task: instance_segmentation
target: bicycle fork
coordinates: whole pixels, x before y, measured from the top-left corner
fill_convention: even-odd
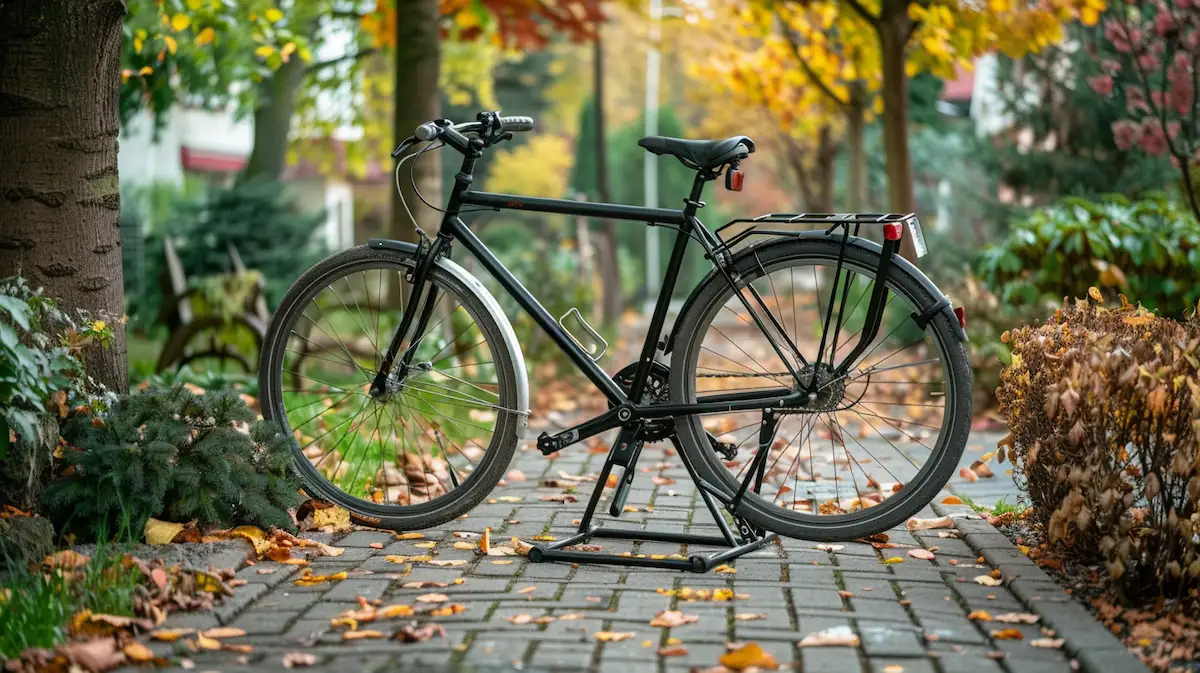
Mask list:
[[[428,281],[430,272],[439,257],[449,249],[451,237],[440,232],[433,241],[423,238],[418,248],[415,266],[406,279],[412,284],[409,303],[402,314],[401,321],[394,334],[369,391],[372,396],[378,397],[387,391],[387,381],[395,363],[400,367],[398,378],[403,381],[438,300],[438,288]],[[396,357],[410,332],[413,336],[398,363]]]

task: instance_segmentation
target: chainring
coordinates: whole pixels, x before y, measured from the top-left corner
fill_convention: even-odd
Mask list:
[[[669,402],[669,367],[658,362],[652,362],[640,403],[645,404],[664,404]],[[667,439],[675,434],[675,424],[672,418],[647,420],[638,439],[645,441],[659,441]],[[633,381],[638,364],[633,363],[624,367],[613,376],[613,380],[627,395],[631,394]],[[610,401],[609,408],[613,406]]]

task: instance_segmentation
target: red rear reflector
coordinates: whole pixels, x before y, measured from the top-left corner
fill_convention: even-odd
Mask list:
[[[960,306],[953,309],[953,311],[955,314],[961,327],[966,330],[966,322],[965,307]]]
[[[741,191],[744,183],[744,173],[737,169],[730,169],[730,170],[727,176],[727,188],[732,191]]]
[[[903,229],[903,225],[900,223],[890,223],[884,225],[883,231],[885,240],[893,241],[902,239]]]

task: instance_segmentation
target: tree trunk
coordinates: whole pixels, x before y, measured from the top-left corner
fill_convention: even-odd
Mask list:
[[[611,327],[617,323],[623,308],[619,266],[616,224],[612,220],[603,219],[598,222],[598,263],[603,289],[603,325]],[[601,202],[608,203],[612,201],[609,183],[604,102],[604,56],[599,24],[593,46],[594,101],[596,126],[595,132],[597,172],[596,179],[598,197]]]
[[[416,126],[441,117],[439,80],[440,58],[439,0],[397,0],[397,38],[395,50],[395,70],[393,132],[396,146],[411,135]],[[441,189],[441,152],[431,151],[419,157],[406,160],[399,172],[400,191],[392,190],[391,217],[386,236],[396,240],[417,241],[417,235],[414,223],[432,236],[440,227],[441,213],[425,205],[422,200],[443,208]],[[398,306],[400,300],[398,279],[389,286],[385,301],[391,306]],[[417,143],[410,151],[395,161],[402,161],[424,147],[426,143]]]
[[[817,204],[820,208],[819,212],[834,212],[835,167],[838,150],[837,143],[833,140],[829,127],[825,126],[820,130],[815,169],[819,200]]]
[[[439,80],[440,58],[439,5],[438,0],[397,0],[397,40],[395,52],[395,76],[393,130],[396,145],[409,136],[421,124],[441,117]],[[390,237],[402,240],[417,240],[413,221],[428,233],[435,233],[440,225],[440,213],[424,205],[416,191],[430,203],[442,208],[441,185],[441,152],[424,153],[419,161],[412,159],[406,162],[400,173],[400,194],[393,193],[392,214]],[[409,154],[420,149],[425,144],[419,143]],[[413,180],[408,179],[411,167]]]
[[[305,65],[299,57],[293,57],[265,80],[260,86],[261,99],[254,113],[254,130],[253,147],[242,177],[246,180],[257,178],[275,181],[280,180],[285,169],[291,120],[295,109],[297,96],[305,74]]]
[[[911,22],[906,12],[907,2],[889,2],[888,5],[899,6],[898,10],[884,13],[877,26],[881,50],[883,113],[883,131],[889,194],[889,208],[894,212],[905,213],[914,212],[913,177],[908,138],[908,80],[905,68],[905,53]],[[916,262],[915,249],[909,237],[904,237],[901,247],[901,254],[910,261]]]
[[[865,105],[861,97],[853,94],[851,102],[845,109],[847,124],[846,129],[849,179],[847,205],[850,212],[859,212],[866,208],[866,185],[867,161],[864,138],[865,130]]]
[[[88,375],[114,391],[125,392],[128,386],[124,327],[119,323],[124,311],[117,158],[119,63],[122,36],[121,21],[127,9],[123,0],[6,0],[0,3],[0,196],[0,275],[21,274],[35,287],[41,287],[69,313],[80,307],[110,324],[116,335],[110,347],[91,346],[83,351]]]

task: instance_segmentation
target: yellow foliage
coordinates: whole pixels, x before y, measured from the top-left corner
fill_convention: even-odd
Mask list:
[[[493,153],[487,186],[489,191],[520,194],[527,196],[557,198],[565,195],[572,166],[572,145],[566,138],[549,134],[530,135],[525,144],[509,149],[498,150]]]

